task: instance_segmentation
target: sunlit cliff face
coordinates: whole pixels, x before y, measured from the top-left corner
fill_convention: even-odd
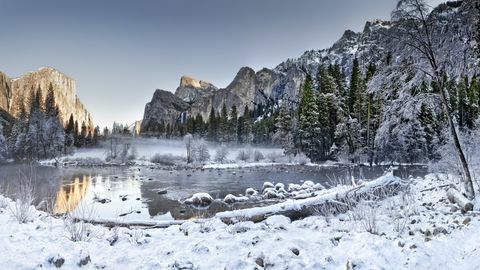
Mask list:
[[[69,212],[75,209],[79,204],[85,197],[88,191],[90,184],[91,178],[88,176],[83,176],[82,178],[78,177],[75,178],[74,181],[68,184],[62,185],[56,195],[54,210],[54,214],[61,214]]]

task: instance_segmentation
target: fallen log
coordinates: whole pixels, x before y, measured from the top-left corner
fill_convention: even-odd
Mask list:
[[[311,215],[318,212],[319,207],[325,207],[334,209],[341,212],[347,211],[351,205],[356,203],[363,199],[377,199],[392,195],[397,194],[399,190],[406,186],[399,177],[394,176],[391,172],[378,179],[345,189],[334,188],[328,193],[309,198],[298,200],[288,200],[284,202],[268,206],[262,207],[229,211],[217,213],[215,217],[219,218],[224,222],[229,224],[247,220],[257,222],[264,220],[268,217],[274,215],[283,215],[293,219],[297,219]]]
[[[95,225],[101,225],[112,228],[113,227],[128,227],[126,228],[134,227],[151,228],[149,229],[158,228],[167,228],[174,225],[181,225],[188,221],[192,221],[196,223],[202,223],[206,221],[202,219],[194,220],[174,220],[168,221],[146,220],[127,220],[105,219],[87,219],[75,218],[74,220],[77,222],[83,221],[81,222],[89,223]]]
[[[472,211],[474,206],[472,202],[469,200],[461,193],[457,190],[453,188],[450,188],[447,192],[447,196],[449,201],[458,205],[462,211],[463,210],[465,212]]]

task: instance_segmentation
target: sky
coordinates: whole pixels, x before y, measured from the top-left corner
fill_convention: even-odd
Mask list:
[[[0,70],[13,78],[45,66],[53,67],[75,79],[77,84],[77,94],[92,114],[95,124],[109,127],[114,121],[130,124],[142,118],[145,104],[150,101],[155,89],[174,91],[178,87],[181,75],[185,75],[211,82],[218,87],[224,87],[228,85],[242,66],[249,66],[256,70],[266,67],[273,68],[286,59],[298,57],[306,50],[328,48],[348,29],[360,32],[368,19],[389,19],[397,0],[214,0],[138,0],[134,1],[106,0],[82,0],[76,1],[54,0],[0,0]],[[444,2],[439,0],[427,0],[432,6]]]

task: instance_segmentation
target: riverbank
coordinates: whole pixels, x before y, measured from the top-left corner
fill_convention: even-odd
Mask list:
[[[200,224],[189,222],[163,229],[108,228],[98,225],[87,225],[89,234],[88,241],[71,241],[64,220],[53,217],[44,212],[33,210],[30,220],[24,224],[18,224],[11,212],[14,203],[8,199],[0,198],[0,244],[2,248],[0,263],[4,269],[53,269],[57,266],[68,269],[84,266],[91,269],[252,269],[256,267],[260,269],[349,269],[347,265],[362,269],[474,269],[480,267],[480,244],[475,236],[480,230],[480,220],[477,212],[463,213],[446,199],[446,188],[435,188],[457,181],[442,175],[429,175],[423,178],[412,179],[410,191],[375,203],[363,203],[342,215],[314,216],[292,222],[284,216],[273,216],[260,223],[244,222],[228,225],[214,218]]]

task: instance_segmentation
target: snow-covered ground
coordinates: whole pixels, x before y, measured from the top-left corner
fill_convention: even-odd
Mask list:
[[[91,240],[75,242],[70,240],[63,220],[35,210],[29,223],[18,224],[10,211],[14,204],[8,199],[0,198],[0,264],[2,269],[54,269],[56,265],[66,269],[78,268],[83,264],[86,269],[326,269],[478,269],[480,265],[480,242],[478,238],[480,223],[478,212],[461,213],[454,205],[448,202],[445,188],[433,188],[456,182],[450,178],[431,174],[422,179],[412,180],[410,192],[393,197],[371,205],[365,203],[344,214],[333,216],[315,216],[292,222],[284,216],[272,216],[263,222],[255,223],[246,221],[227,226],[218,219],[212,219],[200,224],[190,221],[164,229],[145,229],[109,228],[98,225],[89,226]],[[375,235],[365,230],[369,228],[375,230]]]

